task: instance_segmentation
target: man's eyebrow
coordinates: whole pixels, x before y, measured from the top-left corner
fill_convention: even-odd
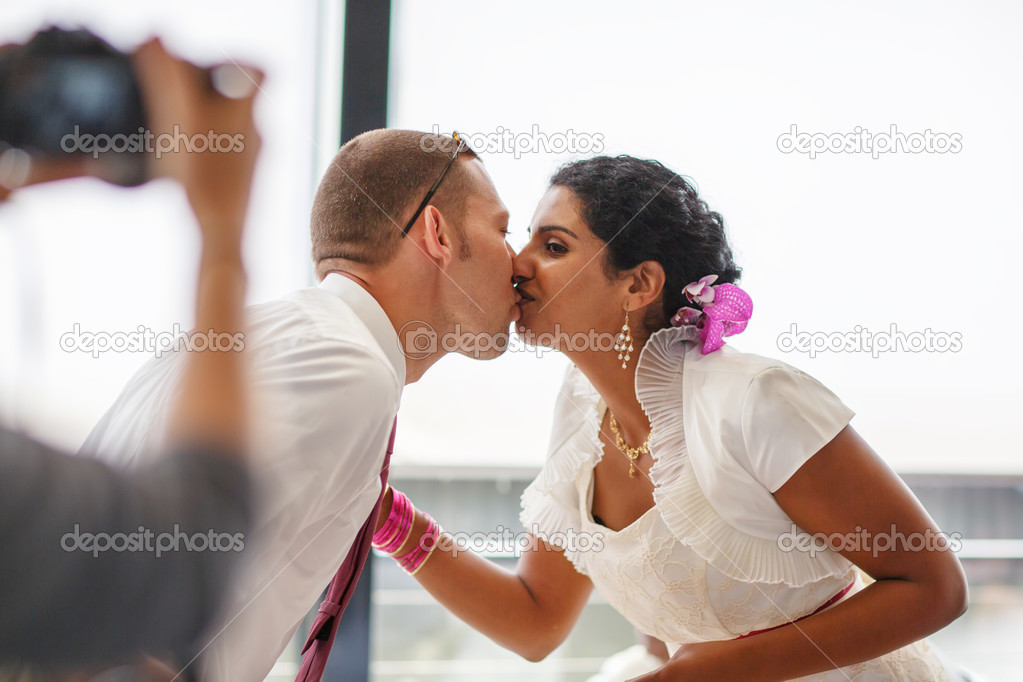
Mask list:
[[[552,231],[559,231],[567,234],[576,239],[579,237],[572,231],[564,227],[555,225],[544,225],[536,228],[536,234],[541,234]],[[532,228],[527,228],[527,232],[532,235],[533,233]]]

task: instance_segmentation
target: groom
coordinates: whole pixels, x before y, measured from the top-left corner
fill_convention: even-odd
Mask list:
[[[203,656],[203,678],[227,682],[251,682],[265,677],[335,572],[362,568],[355,539],[372,514],[382,489],[381,471],[404,385],[418,380],[452,346],[437,341],[448,333],[501,335],[518,316],[517,295],[512,285],[512,250],[506,241],[508,214],[479,158],[457,138],[400,130],[375,130],[359,136],[342,147],[322,180],[314,201],[311,224],[313,259],[319,285],[249,309],[245,343],[252,365],[254,417],[252,467],[260,494],[255,530],[246,543],[246,567],[238,576]],[[149,362],[132,379],[82,447],[83,452],[117,453],[110,460],[135,467],[160,447],[167,410],[185,354],[176,351]],[[474,357],[496,357],[498,349]]]

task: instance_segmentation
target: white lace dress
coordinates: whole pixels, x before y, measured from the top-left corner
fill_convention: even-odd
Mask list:
[[[815,554],[783,550],[777,536],[797,529],[769,495],[847,424],[853,413],[814,379],[782,363],[724,348],[704,357],[677,329],[658,331],[645,346],[637,368],[637,394],[652,423],[651,446],[655,506],[618,533],[595,523],[591,515],[593,468],[604,454],[598,433],[606,407],[595,390],[575,367],[569,369],[558,402],[550,452],[545,467],[523,495],[521,519],[527,530],[561,547],[579,572],[589,576],[598,592],[639,630],[667,642],[671,652],[681,643],[731,639],[807,616],[852,583],[846,599],[864,586],[857,568],[839,554],[828,550]],[[822,681],[951,681],[958,679],[926,641],[920,641],[876,659],[800,679]]]

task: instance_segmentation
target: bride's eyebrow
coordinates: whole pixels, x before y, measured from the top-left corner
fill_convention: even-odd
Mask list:
[[[578,240],[578,236],[572,231],[564,227],[555,225],[545,225],[537,228],[536,233],[538,234],[542,234],[546,232],[555,231],[563,232]],[[532,231],[530,228],[529,232],[532,236]]]

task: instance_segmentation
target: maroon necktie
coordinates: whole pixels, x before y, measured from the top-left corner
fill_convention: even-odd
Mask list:
[[[319,682],[321,678],[343,613],[352,596],[364,565],[368,557],[384,492],[386,488],[390,456],[393,450],[396,428],[396,418],[387,447],[381,474],[381,493],[371,514],[357,534],[350,550],[328,587],[326,599],[322,602],[302,651],[303,660],[295,682]]]

